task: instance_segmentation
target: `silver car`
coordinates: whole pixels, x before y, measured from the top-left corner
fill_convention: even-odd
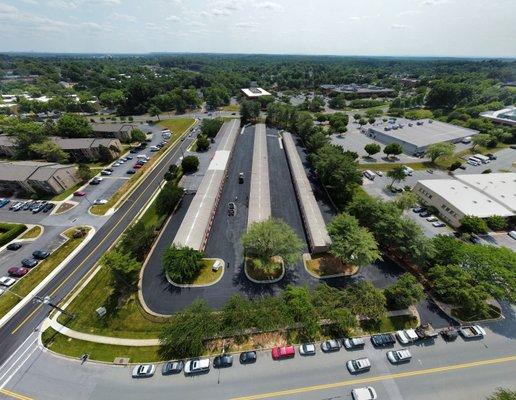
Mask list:
[[[134,378],[138,378],[149,377],[153,376],[156,367],[152,364],[139,364],[134,367],[132,371],[132,377]]]
[[[371,363],[369,359],[367,358],[359,358],[361,359],[356,359],[347,361],[346,365],[348,370],[351,374],[369,371],[371,367]]]

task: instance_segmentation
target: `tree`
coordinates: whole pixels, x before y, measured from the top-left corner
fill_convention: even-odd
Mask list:
[[[434,163],[436,159],[443,156],[448,157],[453,155],[455,147],[453,143],[442,142],[444,143],[435,143],[428,146],[426,152],[427,156],[430,158],[432,163]]]
[[[502,231],[507,229],[508,223],[506,219],[504,217],[495,215],[490,217],[486,218],[486,222],[489,228],[490,228],[495,231]]]
[[[353,116],[353,117],[355,121],[359,121],[362,117],[361,114],[357,113],[356,112]]]
[[[241,102],[240,112],[242,123],[255,122],[258,117],[260,113],[260,105],[257,101],[249,100],[245,100]]]
[[[271,219],[253,223],[248,227],[248,231],[242,235],[241,240],[246,255],[251,257],[260,259],[267,265],[272,257],[278,256],[281,257],[285,265],[291,265],[299,259],[303,244],[291,227],[281,220]]]
[[[207,137],[203,135],[198,135],[196,143],[198,153],[199,152],[203,152],[208,150],[210,146],[210,143]]]
[[[201,356],[205,351],[205,341],[209,338],[213,337],[219,330],[219,325],[216,316],[209,308],[205,300],[195,299],[192,304],[182,311],[173,315],[163,329],[159,336],[160,344],[160,354],[165,359],[176,359]]]
[[[309,152],[315,152],[324,146],[330,143],[329,137],[328,136],[323,130],[319,129],[317,129],[310,135],[306,141],[306,147]]]
[[[50,162],[65,163],[68,161],[68,154],[60,148],[57,144],[50,140],[40,143],[35,143],[30,146],[30,150],[37,154],[46,160]]]
[[[333,132],[343,133],[347,131],[347,127],[349,120],[349,118],[347,114],[343,113],[334,113],[329,116],[330,131]]]
[[[449,170],[450,171],[454,171],[459,168],[462,164],[460,161],[455,161],[450,165]]]
[[[490,134],[486,134],[480,133],[481,134],[474,135],[472,138],[472,144],[473,142],[472,150],[473,150],[478,146],[488,147],[491,141],[492,141],[492,137]]]
[[[201,134],[209,138],[213,138],[216,136],[223,124],[223,120],[221,118],[217,118],[211,119],[205,118],[202,120],[201,127]]]
[[[398,143],[390,143],[385,146],[383,151],[388,157],[392,155],[396,156],[402,153],[404,151],[403,150],[402,146]]]
[[[288,312],[295,323],[299,324],[299,333],[303,340],[313,340],[316,336],[319,330],[319,326],[316,311],[311,301],[311,296],[307,287],[297,287],[292,285],[288,285],[283,292],[282,296],[287,307]]]
[[[110,271],[111,277],[112,277],[115,289],[121,294],[133,292],[137,290],[137,286],[141,264],[129,254],[120,251],[116,249],[113,249],[104,254],[101,260],[101,264]]]
[[[155,235],[153,229],[149,229],[142,220],[140,220],[129,228],[124,234],[120,244],[121,248],[124,253],[128,253],[139,261],[143,261],[153,242]]]
[[[373,117],[371,117],[368,119],[368,123],[370,124],[374,124],[376,121],[377,120]]]
[[[486,400],[516,400],[516,391],[513,391],[509,389],[500,388],[496,390],[496,391],[493,395],[489,396]]]
[[[82,164],[82,163],[78,165],[77,175],[82,182],[85,182],[89,180],[93,175],[93,173],[91,169],[87,164]]]
[[[395,202],[398,207],[402,210],[404,210],[415,207],[418,203],[419,202],[419,198],[414,192],[410,191],[404,191],[396,200]]]
[[[342,213],[335,217],[328,226],[328,231],[332,241],[330,252],[341,260],[344,264],[362,266],[368,265],[380,258],[380,253],[375,239],[368,229],[360,226],[356,218],[345,213]]]
[[[137,128],[136,128],[131,131],[131,140],[134,142],[145,142],[147,137],[147,135],[141,130]]]
[[[189,247],[178,247],[172,244],[172,247],[168,248],[163,255],[162,262],[164,271],[173,282],[180,284],[192,283],[196,279],[203,267],[202,260],[204,256],[202,252],[196,250]]]
[[[381,147],[379,144],[375,143],[369,143],[364,146],[364,150],[367,152],[369,157],[380,152],[381,148]]]
[[[379,320],[386,315],[386,307],[385,309],[386,300],[382,291],[376,288],[369,281],[360,281],[349,286],[344,292],[343,296],[345,304],[348,304],[353,313],[367,319],[375,320]]]
[[[412,305],[418,304],[417,303],[424,298],[424,291],[422,286],[413,275],[409,273],[405,273],[399,277],[395,284],[390,286],[383,291],[388,305],[391,309],[405,309]]]
[[[247,329],[254,326],[255,323],[254,318],[255,311],[253,302],[239,294],[233,294],[226,302],[221,312],[221,326],[224,330],[223,334],[227,335],[242,334]]]
[[[459,221],[461,225],[460,228],[463,232],[477,234],[484,234],[488,232],[488,227],[486,221],[479,217],[466,215]]]
[[[182,188],[178,187],[173,181],[168,181],[160,192],[156,198],[156,212],[160,215],[170,215],[173,211],[183,196],[184,192]]]
[[[181,162],[181,166],[184,173],[191,173],[197,171],[199,166],[199,159],[195,156],[190,155],[192,156],[185,156]]]
[[[148,112],[151,117],[157,117],[157,120],[160,121],[160,115],[162,112],[162,110],[156,106],[154,105],[148,108]]]
[[[387,177],[391,178],[392,180],[390,186],[391,187],[393,186],[395,182],[400,182],[406,179],[406,175],[404,167],[400,165],[398,165],[392,169],[387,172]]]
[[[93,130],[85,118],[75,114],[65,114],[58,119],[56,127],[58,135],[62,137],[73,138],[80,138],[91,137],[93,134]]]

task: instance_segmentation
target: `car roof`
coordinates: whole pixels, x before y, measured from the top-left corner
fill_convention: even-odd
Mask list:
[[[399,356],[404,358],[407,357],[411,357],[410,351],[407,349],[400,349],[395,351]]]

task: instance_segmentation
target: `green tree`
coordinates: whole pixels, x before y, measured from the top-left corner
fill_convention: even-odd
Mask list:
[[[455,161],[450,165],[449,170],[450,171],[454,171],[459,168],[462,164],[460,161]]]
[[[455,147],[455,145],[447,142],[442,143],[436,143],[429,145],[426,151],[427,156],[430,158],[432,163],[434,163],[438,157],[448,157],[453,155]]]
[[[490,228],[495,231],[502,231],[507,229],[508,225],[507,219],[501,216],[500,216],[495,215],[490,217],[486,218],[486,222],[489,228]]]
[[[459,221],[461,225],[460,227],[461,231],[469,233],[478,234],[484,234],[488,232],[488,227],[486,221],[479,217],[466,215]]]
[[[189,247],[178,247],[174,245],[167,249],[163,255],[162,262],[164,271],[173,282],[180,284],[192,283],[198,276],[203,267],[202,260],[204,256],[202,252],[196,250]]]
[[[370,124],[374,124],[376,121],[377,120],[373,117],[369,117],[371,118],[368,118],[368,123]]]
[[[418,203],[419,202],[419,198],[414,192],[410,191],[404,191],[396,200],[395,202],[398,207],[402,210],[404,210],[415,207]]]
[[[208,150],[210,146],[210,143],[207,137],[203,135],[198,135],[196,143],[198,153],[199,152],[203,152]]]
[[[258,117],[260,113],[260,105],[257,101],[249,100],[245,100],[241,102],[240,112],[241,118],[243,123],[254,122]]]
[[[418,304],[417,303],[424,298],[424,291],[422,286],[413,275],[409,273],[405,273],[399,277],[395,284],[390,286],[383,291],[386,298],[388,306],[392,309],[405,309],[412,305]]]
[[[159,215],[170,215],[173,211],[182,198],[184,193],[183,189],[179,187],[172,181],[168,181],[160,192],[156,198],[155,205],[156,203],[156,210]]]
[[[362,118],[361,114],[357,113],[356,112],[353,116],[353,117],[355,121],[359,121],[361,118],[362,120]]]
[[[73,138],[81,138],[90,137],[94,134],[92,128],[84,117],[74,114],[65,114],[59,118],[56,126],[58,135],[62,137]]]
[[[395,156],[400,155],[403,151],[403,150],[402,146],[398,143],[390,143],[385,146],[383,151],[389,158],[391,155]]]
[[[496,391],[493,395],[489,396],[486,400],[516,400],[516,391],[513,391],[508,389],[502,388],[500,388],[496,390]]]
[[[141,130],[137,128],[136,128],[131,131],[131,140],[134,142],[145,142],[147,137],[147,135]]]
[[[481,133],[480,134],[474,135],[472,138],[472,144],[473,142],[472,150],[475,150],[477,146],[479,146],[488,147],[493,137],[489,134],[485,134]]]
[[[309,152],[315,152],[324,146],[330,143],[330,140],[328,136],[323,130],[319,129],[317,129],[310,135],[306,141],[306,147]]]
[[[65,163],[68,161],[68,154],[64,151],[55,143],[50,140],[40,143],[35,143],[30,146],[30,150],[50,162]]]
[[[148,112],[151,117],[157,117],[157,120],[160,121],[160,115],[162,112],[162,110],[156,106],[152,105],[154,106],[152,106],[148,108]]]
[[[109,270],[114,284],[115,290],[122,294],[127,293],[131,293],[137,290],[137,286],[141,264],[129,254],[120,251],[116,249],[113,249],[104,254],[101,260],[102,265]]]
[[[303,340],[312,340],[316,338],[319,328],[316,311],[311,301],[311,296],[307,287],[297,287],[289,284],[282,293],[283,298],[287,307],[288,312],[295,323],[299,324],[299,334]]]
[[[191,173],[197,171],[199,166],[199,160],[196,156],[190,155],[192,156],[187,156],[182,159],[181,164],[182,169],[184,173]]]
[[[369,143],[364,146],[364,150],[367,152],[369,157],[380,152],[381,148],[379,144],[375,143]]]
[[[173,315],[163,329],[159,337],[160,343],[160,355],[165,359],[173,359],[195,357],[203,355],[205,351],[205,341],[217,334],[220,328],[216,315],[209,308],[205,300],[195,299],[192,304],[182,311]]]
[[[344,300],[346,304],[348,304],[353,313],[367,319],[378,320],[386,316],[386,300],[382,291],[376,288],[369,281],[360,281],[349,286],[344,292]]]
[[[334,113],[329,116],[330,131],[333,132],[343,133],[347,131],[347,127],[349,119],[348,115],[344,113]]]
[[[368,265],[380,258],[380,253],[375,239],[368,229],[360,226],[356,218],[345,213],[342,213],[335,217],[328,226],[328,231],[332,240],[330,252],[341,260],[344,264],[362,266]]]
[[[223,120],[221,118],[217,118],[211,119],[206,118],[202,120],[201,127],[201,131],[202,135],[206,136],[209,138],[213,138],[216,136],[223,124]]]
[[[252,327],[256,324],[254,319],[255,313],[255,307],[253,302],[239,294],[234,294],[225,303],[221,313],[221,325],[224,330],[223,334],[228,335],[241,334],[246,330]]]
[[[390,185],[388,185],[392,188],[395,182],[400,182],[406,179],[406,175],[405,170],[403,166],[400,165],[395,167],[387,172],[387,177],[391,178],[392,180]]]
[[[78,167],[77,174],[79,178],[82,182],[86,182],[87,181],[93,176],[93,172],[90,167],[86,164],[78,164]]]
[[[299,259],[303,245],[300,239],[291,227],[281,220],[270,219],[253,223],[248,227],[248,231],[242,235],[241,240],[246,255],[264,261],[265,266],[269,264],[269,260],[273,257],[278,256],[282,258],[285,265],[290,265],[294,263]]]
[[[124,253],[128,253],[139,261],[143,261],[153,243],[155,235],[154,230],[146,226],[144,222],[141,220],[131,226],[124,234],[120,243],[121,248]]]

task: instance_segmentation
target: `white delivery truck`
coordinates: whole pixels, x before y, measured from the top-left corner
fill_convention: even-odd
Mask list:
[[[363,175],[367,178],[372,181],[375,179],[376,175],[373,171],[369,170],[365,170],[363,173]]]
[[[490,163],[490,161],[489,157],[485,156],[481,154],[475,154],[474,157],[479,160],[483,163],[485,164]]]

